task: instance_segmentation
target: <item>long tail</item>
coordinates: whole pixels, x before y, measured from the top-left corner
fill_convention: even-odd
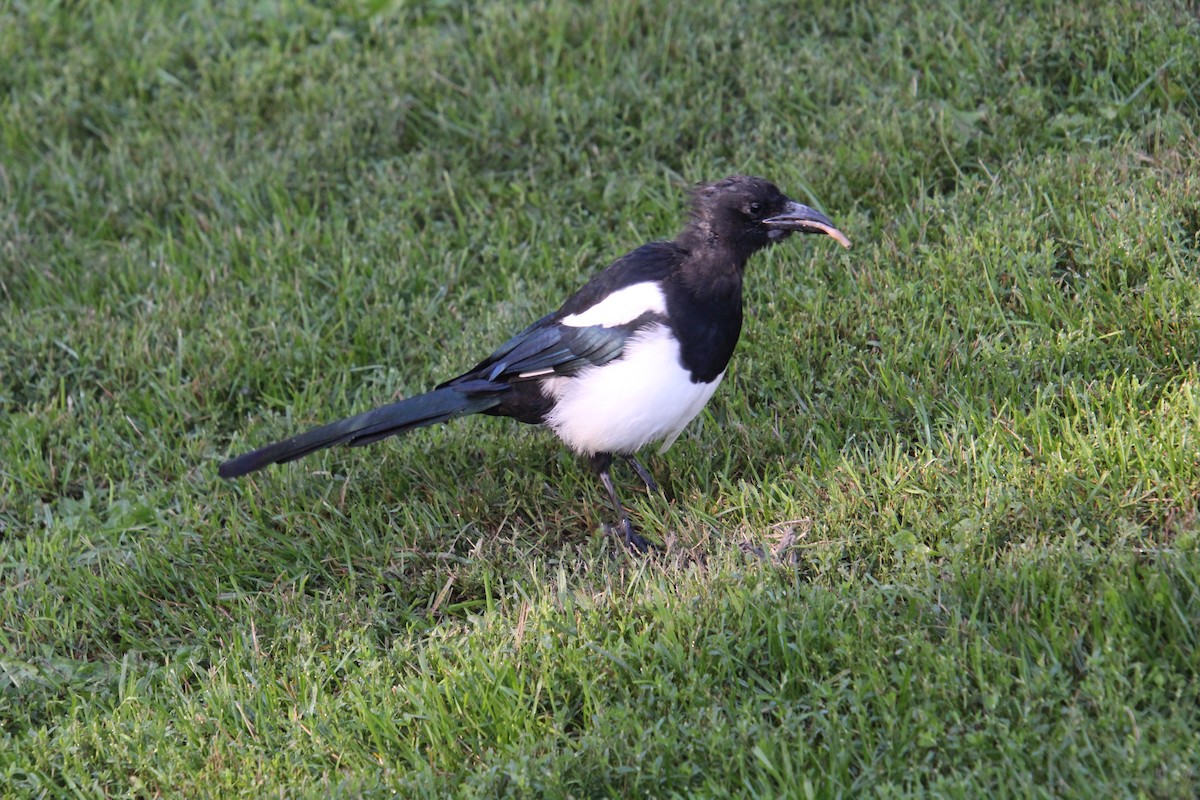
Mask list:
[[[338,445],[361,446],[416,428],[487,410],[499,404],[508,385],[476,380],[436,389],[428,393],[400,401],[351,417],[325,425],[224,462],[219,468],[219,475],[224,478],[233,478],[259,470],[272,464],[289,462],[321,449]]]

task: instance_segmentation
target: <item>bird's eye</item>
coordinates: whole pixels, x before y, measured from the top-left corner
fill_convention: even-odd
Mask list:
[[[758,202],[751,202],[748,207],[749,214],[753,216],[758,216],[762,209],[762,204]]]

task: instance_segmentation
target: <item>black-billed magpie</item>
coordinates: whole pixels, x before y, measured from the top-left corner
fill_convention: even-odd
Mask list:
[[[624,456],[652,492],[656,488],[649,474],[633,456],[644,446],[659,441],[664,452],[708,401],[723,377],[742,326],[742,287],[745,265],[753,253],[796,232],[826,234],[848,248],[849,241],[826,216],[785,196],[775,185],[759,177],[733,176],[694,190],[691,219],[674,241],[647,243],[622,257],[595,276],[557,310],[527,327],[469,370],[427,392],[304,433],[227,461],[218,468],[222,478],[236,477],[335,445],[361,446],[415,428],[478,412],[546,426],[574,451],[587,458],[605,488],[620,520],[621,535],[627,546],[642,552],[650,546],[634,529],[618,497],[609,472],[614,455]]]

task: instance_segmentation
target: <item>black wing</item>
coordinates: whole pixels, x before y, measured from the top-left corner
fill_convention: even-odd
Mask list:
[[[640,247],[620,258],[594,277],[557,310],[534,323],[497,348],[492,354],[465,373],[441,385],[461,385],[467,381],[482,380],[491,383],[509,383],[554,375],[571,375],[588,366],[599,366],[620,357],[630,336],[652,323],[663,321],[656,314],[648,313],[620,326],[564,326],[558,321],[565,317],[586,310],[614,291],[643,282],[665,279],[680,264],[686,252],[672,242],[654,242]]]
[[[469,371],[439,386],[458,386],[471,381],[484,381],[490,384],[502,384],[547,377],[551,375],[572,375],[589,366],[599,366],[620,357],[630,336],[656,321],[654,314],[647,314],[627,324],[613,327],[591,326],[575,327],[565,326],[553,320],[554,314],[541,320],[515,336]]]

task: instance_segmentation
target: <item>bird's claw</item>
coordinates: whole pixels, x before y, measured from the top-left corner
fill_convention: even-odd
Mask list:
[[[655,550],[656,548],[652,543],[640,535],[633,529],[631,524],[626,520],[624,525],[623,540],[626,546],[633,551],[642,554],[646,554]]]

